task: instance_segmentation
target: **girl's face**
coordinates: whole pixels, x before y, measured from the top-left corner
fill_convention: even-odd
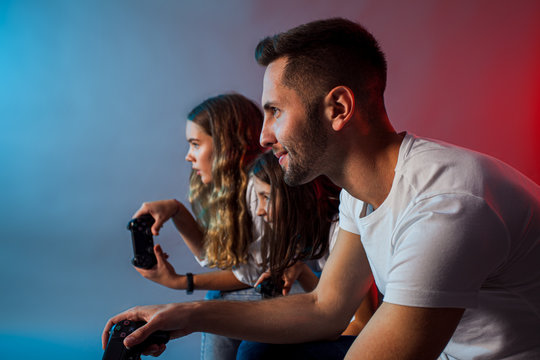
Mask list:
[[[213,146],[212,137],[208,134],[205,131],[202,127],[192,121],[188,120],[186,123],[186,138],[189,144],[189,150],[185,159],[187,161],[192,163],[192,169],[196,171],[201,178],[201,180],[205,185],[213,181],[212,172]]]
[[[271,223],[272,219],[272,212],[270,204],[271,185],[254,176],[254,188],[256,192],[258,201],[257,208],[256,212],[257,216],[261,216],[266,223]]]

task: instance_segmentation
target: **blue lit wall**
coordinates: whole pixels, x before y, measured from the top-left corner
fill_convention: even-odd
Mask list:
[[[192,296],[160,287],[140,277],[130,266],[131,244],[125,225],[142,201],[174,197],[185,202],[189,165],[185,162],[184,117],[192,107],[210,95],[235,90],[259,102],[263,70],[253,60],[253,49],[260,38],[314,19],[340,15],[364,23],[379,39],[389,61],[388,110],[396,128],[470,147],[500,157],[540,183],[540,169],[537,162],[540,106],[540,3],[536,1],[456,1],[452,2],[414,1],[217,1],[130,0],[114,1],[0,1],[0,343],[2,359],[56,359],[100,359],[100,333],[108,317],[133,305],[202,299],[202,292]],[[201,271],[169,223],[158,240],[169,254],[178,272]],[[162,359],[198,359],[200,334],[171,342]]]

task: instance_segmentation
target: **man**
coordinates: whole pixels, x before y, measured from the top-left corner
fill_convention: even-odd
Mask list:
[[[439,356],[450,359],[540,359],[540,190],[538,186],[505,164],[483,155],[449,145],[395,132],[386,115],[383,96],[386,80],[386,61],[374,38],[361,26],[341,18],[311,22],[260,42],[256,54],[259,63],[266,66],[262,100],[265,116],[260,144],[272,147],[285,171],[285,179],[291,185],[304,183],[323,173],[344,189],[341,196],[339,237],[316,289],[311,293],[252,303],[212,302],[186,303],[134,308],[112,318],[106,326],[103,337],[105,343],[111,325],[123,319],[144,320],[149,323],[126,339],[127,346],[138,343],[156,329],[169,330],[174,338],[195,331],[207,331],[243,339],[272,343],[296,343],[336,338],[344,328],[368,289],[371,272],[385,300],[349,349],[346,359],[434,359]],[[156,346],[149,350],[158,355],[165,348]]]

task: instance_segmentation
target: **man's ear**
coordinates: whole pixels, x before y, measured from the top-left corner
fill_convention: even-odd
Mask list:
[[[334,131],[339,131],[346,126],[353,117],[355,106],[354,94],[351,89],[345,86],[337,86],[330,91],[326,96],[324,100],[325,109],[325,113],[327,117],[331,122]]]

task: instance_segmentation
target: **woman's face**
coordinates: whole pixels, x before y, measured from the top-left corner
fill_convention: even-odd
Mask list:
[[[205,184],[211,183],[213,179],[212,174],[213,146],[212,137],[208,134],[205,131],[202,127],[192,121],[188,120],[186,123],[186,138],[189,144],[189,150],[185,159],[187,161],[192,163],[192,169],[201,177],[201,181]]]
[[[256,214],[264,219],[264,222],[271,223],[272,219],[272,211],[270,205],[271,185],[254,176],[254,188],[256,192],[258,201],[257,206]]]

